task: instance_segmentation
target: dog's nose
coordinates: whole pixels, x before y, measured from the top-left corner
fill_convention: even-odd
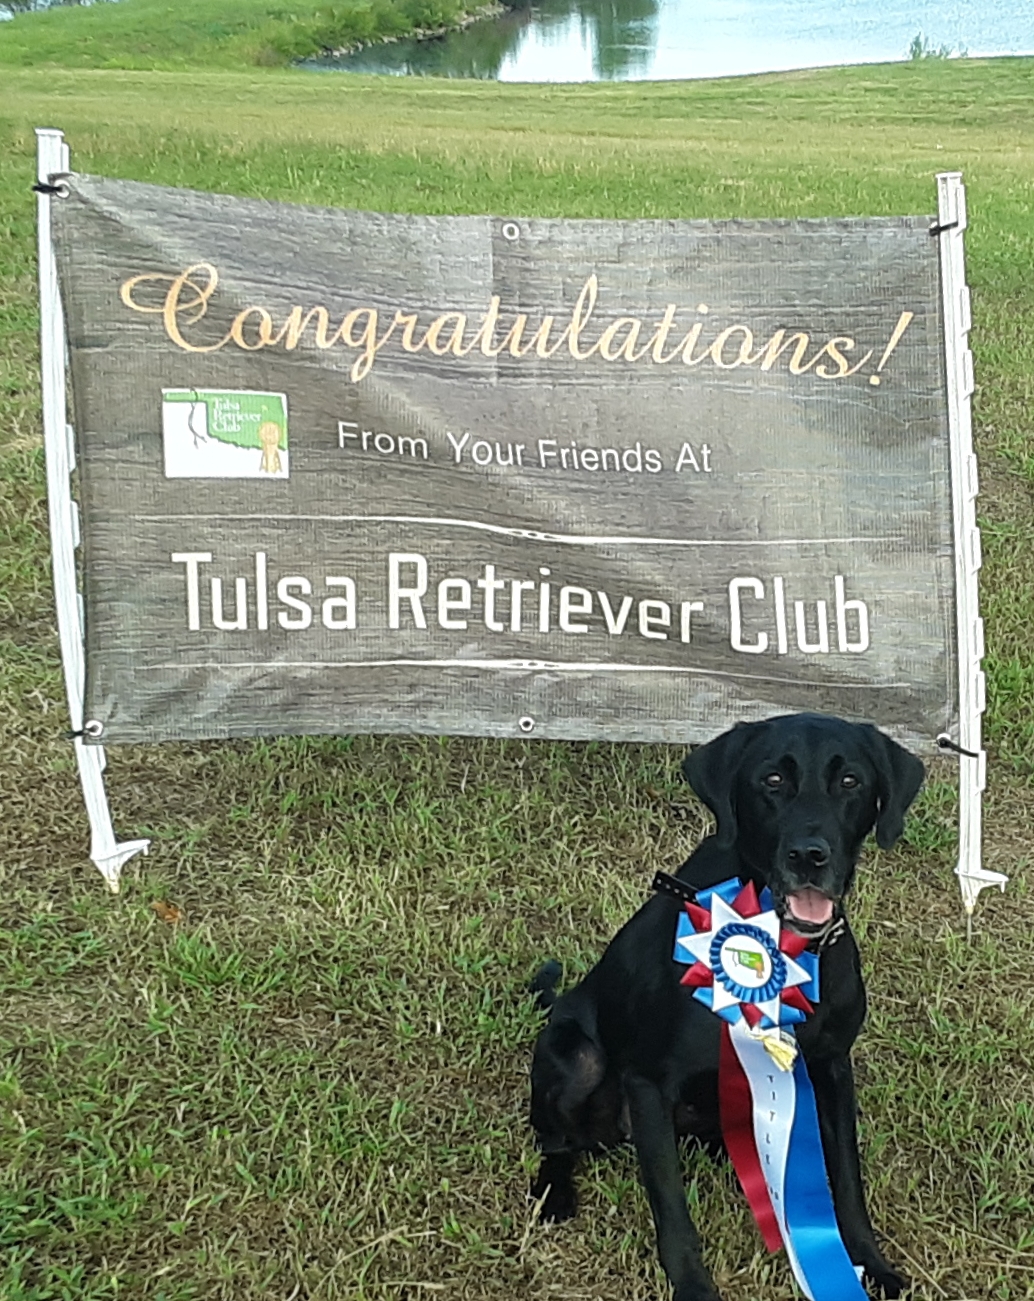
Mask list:
[[[825,867],[830,861],[830,845],[824,840],[817,837],[797,842],[789,848],[788,855],[790,862],[794,867],[815,868]]]

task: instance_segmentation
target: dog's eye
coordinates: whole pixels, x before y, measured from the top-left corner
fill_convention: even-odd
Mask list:
[[[779,788],[783,783],[783,777],[779,772],[774,772],[767,775],[764,779],[765,785],[770,788]]]
[[[859,779],[852,774],[848,773],[841,778],[841,787],[848,789],[853,789],[858,787],[859,783]]]

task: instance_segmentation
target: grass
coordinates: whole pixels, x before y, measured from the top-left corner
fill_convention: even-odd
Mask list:
[[[392,0],[293,0],[289,8],[273,0],[119,0],[114,4],[101,0],[95,4],[56,7],[43,12],[16,14],[11,21],[0,24],[0,65],[121,68],[126,69],[180,68],[200,65],[235,68],[245,65],[278,66],[325,51],[356,47],[368,42],[410,33],[415,29],[436,30],[456,25],[468,12],[485,6],[474,0]]]
[[[974,943],[966,945],[955,883],[952,766],[938,766],[896,853],[867,857],[854,905],[873,1006],[858,1052],[867,1186],[889,1252],[933,1299],[1013,1301],[1034,1296],[1034,1118],[1028,1065],[1034,1056],[1034,903],[1026,871],[1034,812],[1034,663],[1031,656],[1034,318],[1034,66],[1026,60],[920,60],[909,64],[703,83],[540,88],[319,78],[289,72],[5,70],[0,108],[0,707],[4,809],[0,830],[0,1295],[7,1301],[479,1301],[641,1301],[664,1295],[646,1205],[628,1152],[586,1170],[582,1216],[555,1231],[536,1225],[523,1196],[533,1155],[524,1117],[534,1017],[520,991],[538,961],[554,954],[577,976],[642,897],[654,869],[674,867],[704,831],[704,816],[678,781],[672,748],[420,739],[330,738],[110,751],[109,788],[119,830],[154,837],[153,855],[128,867],[122,897],[111,899],[85,857],[86,826],[69,750],[49,591],[39,427],[31,197],[33,125],[65,126],[80,170],[283,200],[407,211],[639,217],[930,212],[935,170],[964,169],[969,189],[968,269],[973,292],[990,707],[987,863],[1013,875],[1007,898],[983,897]],[[766,1257],[727,1169],[688,1156],[686,1186],[726,1301],[788,1301],[795,1293],[784,1259]],[[151,906],[164,899],[184,913],[170,925]]]

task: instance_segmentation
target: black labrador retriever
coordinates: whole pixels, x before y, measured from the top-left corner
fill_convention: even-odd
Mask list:
[[[870,1289],[896,1299],[909,1286],[883,1257],[865,1206],[856,1136],[856,1105],[850,1050],[864,1020],[866,999],[856,944],[842,912],[863,842],[874,827],[878,846],[889,850],[902,833],[904,817],[924,778],[922,762],[876,729],[820,715],[790,715],[738,726],[690,754],[682,766],[688,782],[717,818],[717,828],[679,869],[678,880],[700,890],[736,876],[770,888],[783,924],[810,938],[810,948],[820,953],[820,1002],[797,1033],[815,1091],[822,1141],[839,1226],[846,1249]],[[676,1138],[689,1134],[715,1151],[721,1149],[717,1088],[721,1021],[679,983],[687,968],[673,960],[673,939],[681,902],[658,893],[616,935],[597,964],[579,985],[556,999],[557,963],[546,964],[531,985],[551,1015],[536,1044],[532,1070],[531,1120],[543,1158],[531,1191],[545,1221],[561,1221],[575,1214],[574,1168],[579,1155],[633,1139],[656,1228],[659,1255],[678,1301],[719,1301],[686,1202]]]

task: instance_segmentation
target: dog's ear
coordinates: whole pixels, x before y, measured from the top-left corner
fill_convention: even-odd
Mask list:
[[[683,760],[682,771],[687,781],[695,793],[712,812],[717,820],[717,844],[723,848],[731,848],[737,838],[737,820],[734,799],[736,778],[745,749],[761,724],[740,723],[710,742],[695,749]]]
[[[925,776],[925,767],[917,757],[876,729],[870,728],[870,744],[878,775],[879,810],[875,831],[877,844],[881,849],[890,850],[903,833],[905,813],[917,795]]]

